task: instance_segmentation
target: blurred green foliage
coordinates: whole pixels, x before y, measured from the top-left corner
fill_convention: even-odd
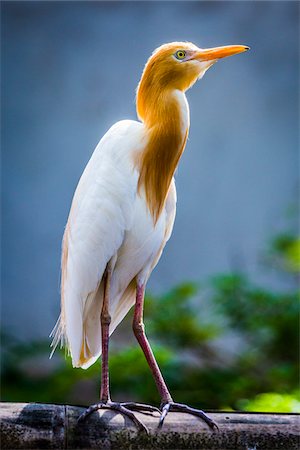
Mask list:
[[[274,293],[252,285],[245,275],[237,273],[215,276],[200,286],[190,283],[184,283],[162,296],[147,295],[145,310],[145,326],[156,356],[175,401],[212,409],[241,409],[251,411],[280,411],[284,412],[299,411],[300,401],[298,387],[298,334],[299,300],[297,292]],[[2,399],[8,401],[30,401],[83,404],[96,402],[100,379],[100,361],[86,371],[71,368],[70,358],[65,359],[64,351],[58,351],[52,360],[48,360],[49,342],[22,343],[4,334],[2,338]],[[126,343],[125,337],[119,345],[112,341],[110,356],[110,368],[112,395],[115,400],[137,400],[158,405],[159,398],[150,372],[138,344]],[[289,235],[279,235],[273,242],[268,255],[280,271],[294,277],[299,268],[299,241]],[[131,315],[125,319],[124,330],[130,327]]]
[[[281,233],[276,236],[271,242],[268,258],[270,263],[276,267],[277,266],[278,268],[292,273],[299,274],[300,268],[300,238],[296,238],[292,233]]]
[[[253,400],[245,400],[243,403],[241,400],[241,404],[244,410],[255,412],[276,411],[285,413],[292,412],[296,413],[300,413],[300,404],[299,391],[295,391],[289,394],[266,393],[257,395]]]

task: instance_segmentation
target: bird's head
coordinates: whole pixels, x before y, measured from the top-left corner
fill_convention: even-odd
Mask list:
[[[198,47],[192,43],[188,42],[173,42],[161,46],[155,50],[147,62],[145,68],[142,78],[146,75],[154,82],[160,85],[161,89],[165,88],[178,89],[184,91],[188,89],[196,80],[202,77],[208,68],[222,58],[234,55],[246,51],[249,47],[242,45],[233,45],[204,49]]]
[[[144,100],[150,92],[163,93],[167,91],[174,90],[186,91],[189,88],[200,78],[205,74],[206,70],[219,60],[219,59],[247,51],[249,47],[242,45],[234,45],[204,49],[198,47],[192,43],[188,42],[175,42],[162,45],[156,49],[150,57],[145,66],[137,91],[137,104],[139,115],[141,116],[139,109],[144,109]],[[141,99],[141,105],[138,104]]]

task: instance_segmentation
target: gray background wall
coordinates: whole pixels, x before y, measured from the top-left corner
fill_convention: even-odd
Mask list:
[[[191,40],[201,47],[243,43],[251,46],[251,52],[218,62],[188,94],[191,112],[191,128],[188,144],[177,173],[178,211],[173,235],[149,284],[152,291],[165,290],[184,280],[204,280],[211,274],[237,269],[245,270],[255,281],[276,289],[289,287],[273,273],[263,268],[258,260],[269,237],[287,226],[289,208],[295,204],[297,193],[298,35],[299,4],[295,2],[186,2],[2,2],[2,147],[3,151],[2,302],[2,319],[5,329],[22,337],[47,336],[59,312],[59,272],[61,239],[74,189],[83,169],[99,139],[115,121],[125,118],[135,119],[134,94],[144,63],[154,48],[165,42],[176,40]]]

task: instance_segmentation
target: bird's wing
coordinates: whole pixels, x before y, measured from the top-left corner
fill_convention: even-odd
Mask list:
[[[133,155],[143,144],[143,126],[140,122],[128,121],[121,121],[116,124],[106,133],[97,146],[79,181],[73,200],[63,239],[62,260],[61,305],[61,315],[57,326],[54,330],[53,348],[62,340],[66,342],[71,354],[73,365],[78,366],[82,354],[83,334],[83,316],[86,303],[97,291],[107,264],[116,253],[122,243],[125,231],[131,227],[132,210],[137,190],[138,175],[133,163]]]

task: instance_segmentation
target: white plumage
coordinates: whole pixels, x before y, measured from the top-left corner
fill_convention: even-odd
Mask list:
[[[100,318],[103,295],[103,285],[102,278],[108,262],[112,261],[113,269],[111,282],[110,303],[109,307],[111,316],[110,335],[135,302],[135,277],[146,283],[152,270],[158,261],[165,244],[172,232],[176,209],[176,194],[174,178],[163,211],[155,225],[146,204],[144,193],[137,193],[138,175],[136,160],[148,141],[144,124],[134,121],[125,120],[115,124],[104,136],[97,146],[80,179],[73,200],[63,240],[62,267],[62,307],[60,319],[53,332],[53,352],[60,341],[67,344],[71,354],[73,366],[87,368],[101,355],[101,329]]]

